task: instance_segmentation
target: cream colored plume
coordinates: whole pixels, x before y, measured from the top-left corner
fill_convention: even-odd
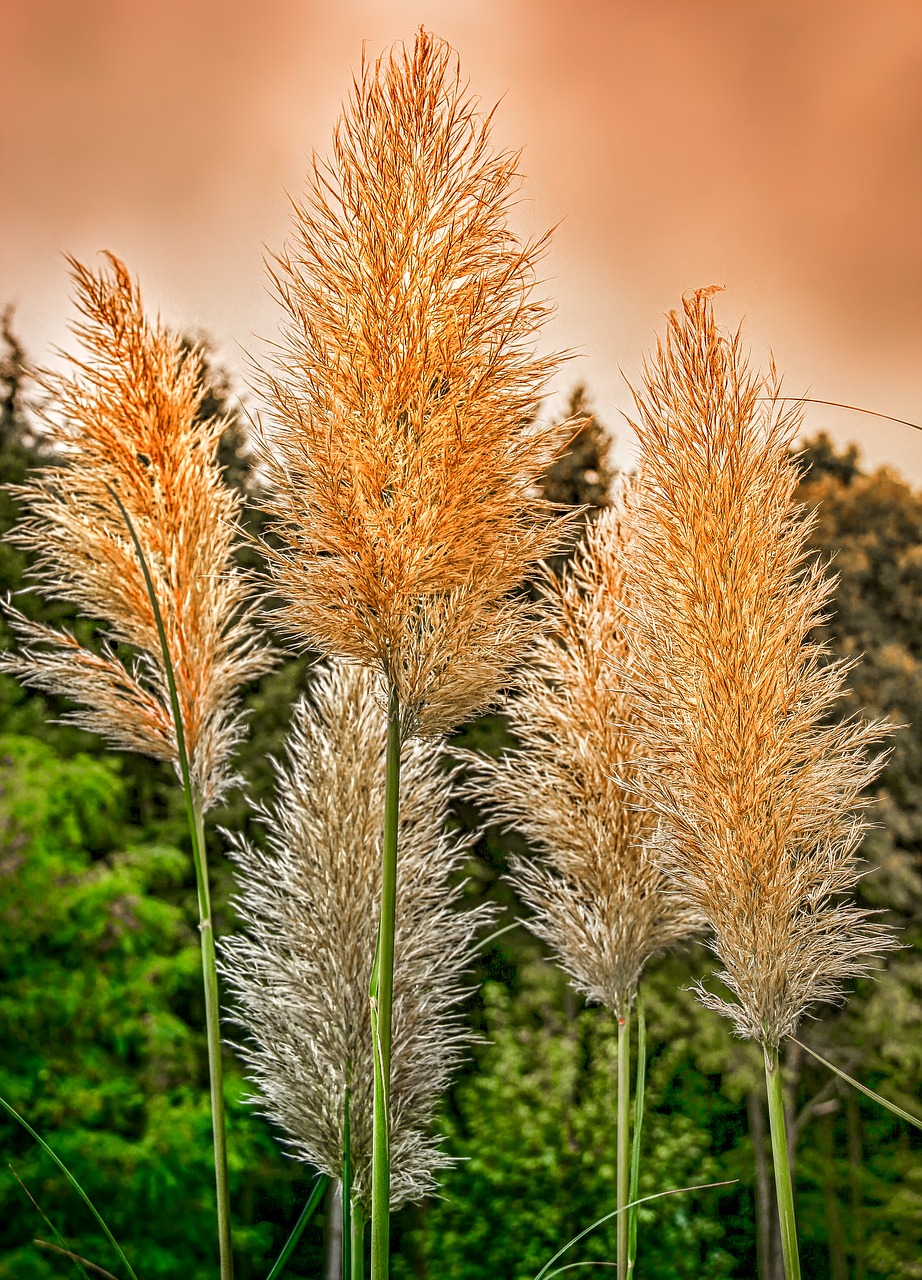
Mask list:
[[[535,415],[556,359],[535,355],[534,345],[550,307],[533,296],[536,268],[548,239],[522,245],[507,227],[518,183],[517,155],[490,149],[490,117],[479,116],[448,46],[420,29],[412,50],[399,49],[362,72],[336,129],[330,162],[314,161],[304,200],[295,206],[292,244],[276,261],[274,280],[287,320],[271,369],[261,375],[270,412],[266,459],[275,542],[265,550],[284,605],[281,621],[294,637],[327,653],[343,655],[381,672],[399,698],[403,735],[440,733],[493,698],[533,630],[529,602],[517,589],[541,557],[556,549],[565,525],[536,494],[535,482],[580,424],[539,425]]]
[[[509,726],[520,746],[498,760],[469,755],[471,796],[496,819],[511,824],[526,837],[537,857],[513,860],[511,881],[534,914],[527,925],[548,943],[581,992],[627,1019],[644,964],[651,956],[691,933],[690,913],[671,897],[663,877],[645,851],[651,822],[628,789],[637,771],[632,705],[622,686],[632,661],[624,607],[625,581],[620,559],[623,514],[618,506],[603,511],[558,579],[548,572],[541,587],[548,630],[535,643],[506,708]]]
[[[632,594],[631,623],[635,654],[630,690],[637,710],[643,801],[659,819],[657,853],[678,894],[710,927],[730,1001],[700,990],[703,1001],[731,1018],[739,1034],[759,1040],[771,1054],[814,1002],[838,997],[842,980],[866,972],[870,956],[892,942],[848,897],[860,874],[856,856],[866,824],[859,815],[882,761],[869,758],[868,747],[888,732],[886,724],[833,719],[848,667],[813,637],[834,585],[807,550],[811,522],[793,502],[799,471],[791,450],[800,422],[799,408],[783,412],[774,367],[768,377],[750,371],[737,334],[729,337],[716,328],[709,289],[687,296],[680,312],[671,313],[666,334],[636,396],[641,473],[626,561]]]
[[[110,739],[115,745],[176,763],[177,747],[161,645],[142,568],[118,501],[125,507],[143,550],[153,579],[173,664],[193,782],[205,807],[216,803],[228,786],[228,759],[242,729],[234,707],[238,688],[272,665],[245,605],[245,586],[232,561],[232,526],[240,501],[224,484],[216,457],[223,424],[198,417],[205,389],[199,353],[185,350],[180,338],[145,317],[138,289],[120,261],[108,254],[109,269],[98,274],[72,262],[81,321],[75,328],[83,353],[69,357],[69,372],[43,375],[51,399],[47,425],[54,461],[16,491],[29,512],[9,538],[36,556],[35,588],[48,597],[65,600],[107,625],[110,644],[129,644],[138,657],[129,668],[109,645],[97,654],[69,634],[31,621],[10,607],[10,622],[23,645],[21,654],[3,654],[0,666],[34,686],[84,704],[67,718]]]
[[[242,1052],[261,1096],[262,1110],[286,1133],[292,1153],[336,1178],[342,1173],[345,1092],[349,1086],[354,1193],[367,1207],[370,1185],[373,1068],[368,989],[374,954],[380,898],[386,731],[376,697],[377,676],[338,662],[321,673],[296,711],[285,764],[277,769],[277,798],[261,815],[266,829],[267,851],[239,841],[233,854],[238,866],[238,910],[245,932],[222,940],[222,967],[249,1039]],[[459,910],[460,888],[451,885],[467,854],[464,843],[445,832],[450,778],[433,743],[405,747],[399,822],[401,853],[398,876],[390,1126],[392,1208],[434,1189],[433,1173],[447,1162],[429,1131],[433,1108],[472,1037],[457,1007],[464,994],[464,973],[473,960],[475,932],[491,918],[491,909]]]

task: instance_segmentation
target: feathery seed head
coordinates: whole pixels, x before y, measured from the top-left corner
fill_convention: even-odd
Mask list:
[[[471,794],[495,817],[518,827],[541,858],[514,860],[511,880],[535,914],[528,926],[551,945],[564,968],[587,998],[603,1003],[621,1017],[628,1016],[643,966],[651,956],[691,933],[695,920],[671,896],[662,875],[648,855],[649,819],[626,789],[637,770],[632,705],[622,686],[632,660],[624,608],[625,585],[620,556],[623,510],[615,504],[589,526],[572,562],[558,578],[548,571],[541,585],[548,630],[535,641],[505,712],[522,747],[495,762],[486,757],[466,756],[472,768]]]
[[[273,492],[267,503],[280,547],[266,548],[272,574],[284,599],[283,624],[302,642],[378,669],[398,692],[406,733],[439,733],[493,697],[532,626],[528,602],[513,593],[538,560],[556,547],[565,529],[551,506],[535,496],[534,483],[580,424],[538,425],[534,415],[557,358],[536,356],[533,344],[550,307],[533,297],[535,267],[549,239],[521,245],[506,227],[517,175],[517,155],[494,153],[489,144],[490,117],[480,117],[463,84],[450,47],[420,29],[412,51],[400,49],[363,70],[334,134],[331,162],[314,161],[305,199],[294,208],[294,244],[276,260],[274,279],[288,321],[271,370],[261,375],[273,423],[265,460]]]
[[[890,731],[884,722],[825,721],[840,697],[847,666],[810,638],[835,585],[807,554],[810,524],[792,500],[799,473],[790,451],[800,420],[799,409],[782,412],[774,367],[767,377],[749,371],[738,333],[730,337],[717,329],[709,289],[685,297],[682,310],[669,316],[666,338],[645,370],[643,390],[635,393],[642,482],[636,494],[627,558],[635,655],[629,686],[637,710],[643,802],[658,816],[657,855],[681,897],[708,921],[732,1004],[701,990],[703,1002],[732,1018],[738,1033],[774,1049],[814,1002],[836,997],[841,980],[867,971],[869,953],[892,945],[892,940],[844,897],[858,879],[855,855],[866,825],[856,813],[882,761],[868,759],[868,747]]]
[[[222,940],[222,970],[238,1003],[238,1020],[251,1037],[242,1051],[261,1094],[264,1112],[287,1133],[293,1153],[336,1178],[342,1174],[345,1090],[349,1088],[354,1193],[367,1202],[370,1189],[373,1070],[368,994],[380,901],[386,731],[375,695],[380,676],[339,661],[321,674],[297,709],[285,766],[278,769],[277,801],[261,813],[269,835],[267,853],[238,840],[233,856],[238,864],[239,914],[246,932]],[[447,812],[447,777],[431,744],[415,743],[403,750],[391,1088],[392,1208],[434,1189],[433,1172],[447,1163],[428,1131],[433,1108],[471,1037],[457,1011],[476,932],[490,916],[490,908],[462,911],[456,907],[460,890],[448,886],[467,854],[464,845],[443,831]]]
[[[145,317],[138,288],[117,258],[107,254],[110,271],[96,274],[72,261],[81,321],[74,329],[84,354],[69,357],[69,373],[42,375],[53,402],[46,425],[58,460],[16,490],[29,511],[9,537],[37,557],[34,577],[41,594],[66,600],[109,625],[112,641],[131,645],[140,655],[132,671],[110,649],[100,655],[84,648],[69,634],[32,622],[8,607],[9,619],[25,646],[21,654],[4,654],[0,666],[32,685],[85,704],[68,718],[124,747],[176,762],[177,744],[157,627],[139,559],[115,495],[128,513],[153,578],[173,664],[193,778],[206,807],[216,802],[229,784],[226,764],[242,728],[232,709],[237,688],[272,665],[244,606],[245,587],[231,560],[232,524],[239,500],[224,484],[215,458],[223,424],[197,416],[204,392],[200,356],[183,350],[181,339]]]

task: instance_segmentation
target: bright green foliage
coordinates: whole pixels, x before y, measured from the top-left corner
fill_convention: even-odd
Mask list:
[[[563,1244],[613,1208],[615,1201],[615,1142],[614,1123],[617,1032],[610,1015],[598,1008],[581,1011],[557,974],[542,964],[521,973],[523,984],[514,1002],[506,988],[490,983],[484,993],[488,1047],[483,1051],[478,1071],[461,1081],[441,1119],[449,1151],[461,1161],[443,1182],[444,1199],[431,1204],[412,1245],[419,1256],[415,1270],[394,1268],[397,1276],[421,1275],[467,1280],[501,1275],[506,1280],[530,1280]],[[721,1248],[713,1191],[666,1199],[641,1208],[637,1276],[717,1280],[732,1275],[729,1256]],[[710,1137],[691,1115],[657,1110],[657,1090],[663,1083],[655,1064],[650,1078],[640,1195],[719,1179],[723,1175],[710,1149]],[[587,1237],[561,1262],[614,1261],[615,1225],[609,1222]]]
[[[189,871],[186,855],[166,845],[125,846],[124,787],[114,763],[82,757],[64,762],[44,743],[8,736],[0,739],[0,1024],[3,1030],[0,1091],[39,1131],[87,1190],[144,1280],[181,1275],[197,1280],[213,1276],[213,1190],[209,1111],[200,1031],[200,962],[195,936],[183,906]],[[117,1264],[96,1225],[51,1163],[12,1121],[0,1122],[0,1149],[44,1211],[77,1251],[117,1272]],[[0,1277],[21,1280],[62,1274],[62,1261],[35,1249],[30,1240],[49,1232],[11,1174],[0,1176]],[[292,1217],[298,1209],[264,1125],[241,1105],[242,1083],[237,1073],[228,1084],[233,1181],[239,1202],[250,1179],[275,1185]],[[275,1244],[272,1226],[255,1224],[243,1208],[236,1243],[243,1259],[265,1259]]]

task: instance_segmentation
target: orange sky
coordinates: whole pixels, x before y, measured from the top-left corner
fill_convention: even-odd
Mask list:
[[[147,298],[173,324],[207,329],[234,368],[275,329],[277,313],[264,285],[262,246],[280,247],[287,230],[286,190],[298,193],[308,151],[323,151],[365,39],[372,55],[424,24],[455,44],[472,86],[488,106],[503,95],[494,128],[498,146],[525,147],[526,199],[517,216],[524,233],[564,219],[546,264],[547,291],[559,304],[547,344],[578,348],[559,385],[587,380],[601,420],[617,432],[621,460],[630,458],[629,434],[618,414],[629,403],[618,369],[636,379],[642,354],[683,289],[718,282],[728,287],[717,307],[726,325],[742,322],[758,357],[771,345],[789,391],[860,404],[922,423],[922,4],[917,0],[516,0],[260,0],[0,0],[4,68],[0,80],[0,303],[15,302],[18,329],[34,358],[65,340],[69,286],[63,252],[89,259],[99,248],[113,249],[139,276]],[[811,409],[807,427],[858,440],[869,462],[891,461],[922,484],[922,433],[828,410]]]

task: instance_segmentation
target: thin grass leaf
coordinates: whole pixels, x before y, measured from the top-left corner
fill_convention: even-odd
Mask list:
[[[607,1214],[597,1220],[572,1239],[557,1252],[534,1278],[534,1280],[548,1280],[548,1276],[557,1272],[549,1272],[549,1268],[568,1250],[583,1239],[596,1228],[620,1214],[633,1208],[635,1203],[639,1205],[673,1195],[732,1185],[739,1179],[732,1179],[708,1184],[702,1184],[655,1193],[630,1203]]]
[[[489,935],[476,944],[472,951],[477,952],[486,950],[495,940],[521,925],[521,921],[517,919]]]
[[[646,1053],[646,1036],[644,1008],[641,992],[638,987],[636,998],[638,1033],[633,1140],[629,1187],[629,1198],[632,1204],[628,1214],[628,1254],[627,1277],[633,1274],[637,1253],[638,1213],[637,1198],[639,1189],[641,1136],[644,1108]]]
[[[545,1280],[552,1280],[552,1277],[557,1276],[571,1270],[583,1267],[598,1267],[617,1268],[617,1263],[601,1261],[585,1261],[581,1262],[569,1264],[550,1273]]]
[[[104,1220],[86,1192],[60,1159],[46,1142],[4,1098],[0,1095],[0,1104],[9,1115],[21,1125],[53,1160],[90,1210],[128,1272],[132,1280],[138,1280],[136,1273]]]
[[[276,1280],[281,1275],[303,1232],[320,1202],[330,1180],[327,1174],[318,1174],[310,1196],[282,1251],[268,1276],[266,1280]]]
[[[805,396],[776,396],[771,398],[780,401],[789,401],[801,404],[812,404],[831,407],[835,407],[874,417],[900,425],[904,425],[918,431],[922,431],[922,426],[914,422],[866,408],[845,403]],[[760,397],[760,399],[768,399],[768,397]]]
[[[805,1044],[791,1035],[792,1041],[864,1095],[878,1103],[905,1121],[922,1130],[922,1120],[878,1094],[849,1075]]]
[[[79,1259],[67,1247],[64,1238],[39,1205],[11,1164],[8,1167],[21,1188],[49,1229],[60,1242],[60,1247],[51,1245],[39,1240],[33,1241],[36,1245],[48,1247],[65,1254],[73,1259],[78,1270],[85,1280],[89,1279]]]
[[[114,1274],[85,1258],[64,1247],[60,1247],[49,1242],[36,1238],[33,1242],[36,1246],[53,1252],[62,1254],[72,1259],[79,1265],[90,1268],[95,1273],[102,1276],[106,1280],[119,1280]]]

